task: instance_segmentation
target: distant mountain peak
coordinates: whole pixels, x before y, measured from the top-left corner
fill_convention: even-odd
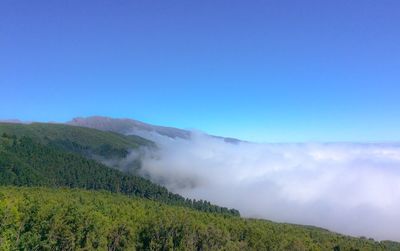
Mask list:
[[[94,128],[100,130],[107,131],[111,131],[123,134],[134,134],[141,135],[144,133],[155,133],[172,138],[183,138],[185,139],[190,138],[190,131],[170,127],[158,126],[149,124],[139,121],[125,118],[119,119],[101,116],[92,116],[88,117],[78,117],[71,120],[67,124],[80,126]]]
[[[170,127],[161,126],[148,124],[137,120],[125,118],[113,118],[102,116],[92,116],[88,117],[78,117],[74,118],[66,124],[72,125],[93,128],[104,131],[110,131],[123,134],[132,134],[141,136],[148,139],[152,139],[153,134],[157,134],[171,138],[190,139],[191,135],[191,131]],[[213,137],[222,139],[227,142],[232,143],[238,143],[242,141],[232,138],[228,138],[216,136],[211,136]]]
[[[33,122],[29,121],[22,121],[18,119],[0,119],[0,123],[6,123],[21,124],[29,124]]]

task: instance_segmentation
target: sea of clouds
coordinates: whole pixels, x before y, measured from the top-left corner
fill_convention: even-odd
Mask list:
[[[173,139],[154,134],[152,139],[157,142],[158,149],[147,153],[142,161],[141,173],[177,193],[187,197],[207,200],[219,205],[236,208],[241,212],[242,216],[268,219],[273,221],[312,225],[351,235],[372,237],[379,240],[385,239],[400,240],[400,144],[385,143],[363,144],[347,143],[261,144],[242,142],[234,144],[226,142],[222,139],[209,136],[200,132],[192,132],[191,139]]]

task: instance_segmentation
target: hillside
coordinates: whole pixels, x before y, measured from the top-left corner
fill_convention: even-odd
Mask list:
[[[127,135],[138,135],[144,138],[149,139],[158,139],[154,135],[161,136],[176,139],[176,138],[185,139],[191,139],[191,131],[170,127],[154,125],[131,119],[119,119],[100,116],[91,116],[93,117],[79,118],[75,118],[66,124],[72,125],[93,128],[104,131],[110,131]],[[234,138],[231,138],[209,135],[215,138],[218,138],[230,143],[238,143],[242,141]]]
[[[286,250],[291,251],[314,250],[353,250],[377,251],[382,250],[400,250],[400,244],[392,242],[378,242],[362,238],[354,238],[334,233],[318,228],[284,224],[279,224],[267,221],[247,219],[200,212],[180,207],[170,206],[139,198],[130,198],[105,192],[92,192],[74,189],[26,188],[6,187],[0,187],[0,250],[7,250],[231,250]]]
[[[24,136],[20,138],[4,134],[0,138],[0,185],[35,186],[62,187],[75,187],[98,190],[106,190],[117,193],[142,197],[170,204],[179,205],[209,212],[238,215],[238,211],[212,205],[208,202],[204,201],[198,201],[186,199],[179,195],[171,193],[165,188],[155,184],[141,177],[123,173],[123,172],[110,168],[94,160],[88,159],[76,153],[70,153],[52,146],[42,144],[29,137]]]
[[[146,135],[150,133],[156,133],[160,135],[172,138],[182,138],[186,139],[190,137],[190,132],[186,130],[179,129],[170,127],[158,126],[145,123],[137,120],[129,119],[117,119],[99,116],[91,116],[93,117],[81,118],[75,118],[66,124],[99,129],[97,130],[110,131],[115,132],[123,134],[127,134]]]
[[[371,239],[350,237],[331,232],[317,227],[275,223],[269,221],[240,218],[237,210],[213,205],[208,202],[187,199],[147,180],[109,167],[97,161],[93,156],[100,156],[105,159],[114,158],[123,158],[130,150],[142,147],[155,147],[155,143],[136,136],[131,137],[110,132],[76,126],[38,123],[30,124],[18,124],[0,123],[0,250],[175,250],[373,250],[400,250],[400,243],[388,241],[378,242]]]
[[[14,135],[18,137],[24,136],[29,137],[42,144],[50,145],[60,149],[81,154],[87,157],[99,156],[105,158],[122,158],[126,156],[129,150],[136,149],[140,147],[154,147],[154,143],[138,136],[125,136],[117,133],[92,129],[83,127],[60,124],[42,123],[23,124],[13,123],[0,123],[0,134]]]

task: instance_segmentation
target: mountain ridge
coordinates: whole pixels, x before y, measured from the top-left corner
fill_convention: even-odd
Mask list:
[[[307,226],[279,223],[260,220],[259,225],[250,227],[248,225],[252,220],[248,221],[244,218],[229,218],[238,214],[238,212],[213,205],[201,200],[196,202],[187,200],[176,194],[171,194],[160,186],[153,186],[150,181],[139,179],[133,180],[133,178],[116,170],[108,169],[103,165],[92,160],[88,160],[84,157],[87,150],[97,151],[98,147],[109,144],[110,145],[103,154],[107,157],[116,150],[127,150],[123,147],[133,147],[138,142],[130,140],[137,139],[112,132],[63,124],[34,123],[30,124],[6,123],[0,123],[0,181],[0,199],[5,188],[9,186],[28,186],[25,191],[29,192],[35,190],[34,186],[48,187],[53,194],[58,187],[81,188],[96,190],[105,190],[124,195],[137,195],[133,197],[148,198],[152,199],[163,198],[159,204],[152,204],[155,208],[179,205],[192,210],[209,212],[208,216],[204,215],[206,227],[206,236],[211,236],[216,233],[209,232],[209,226],[213,226],[213,222],[206,221],[217,212],[221,219],[226,217],[232,226],[228,229],[220,228],[227,233],[225,237],[229,240],[231,230],[235,235],[234,224],[241,224],[241,231],[235,240],[239,246],[244,240],[251,245],[252,239],[248,235],[249,231],[253,231],[256,237],[261,233],[268,240],[266,232],[268,223],[274,228],[280,229],[286,226],[295,227],[300,235],[296,235],[298,239],[293,240],[282,237],[284,241],[294,241],[286,244],[290,250],[309,250],[304,247],[313,247],[317,250],[331,250],[336,247],[342,247],[334,250],[399,250],[399,242],[379,242],[372,239],[350,237],[319,228]],[[276,245],[273,243],[259,243],[264,247]],[[312,246],[323,238],[327,238],[318,246]],[[301,234],[310,230],[311,228],[310,236]],[[277,236],[282,233],[271,232],[272,236]],[[0,215],[5,211],[1,209],[2,204],[0,200]],[[0,240],[2,233],[0,216]],[[189,229],[195,234],[196,229]],[[80,166],[86,167],[84,169],[78,168]],[[164,233],[162,228],[160,233]]]
[[[140,136],[148,139],[152,137],[148,134],[154,134],[154,133],[174,139],[178,138],[185,139],[190,139],[192,132],[188,130],[181,129],[173,127],[154,125],[133,119],[125,118],[114,118],[102,116],[91,116],[87,117],[78,117],[74,118],[70,121],[66,122],[66,124],[87,127],[105,131],[111,131],[123,134],[132,134]],[[218,136],[212,135],[208,135],[212,137],[218,138],[230,143],[239,143],[245,141],[234,138]]]

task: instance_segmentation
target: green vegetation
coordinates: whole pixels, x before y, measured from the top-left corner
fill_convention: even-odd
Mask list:
[[[106,159],[116,159],[125,157],[130,150],[143,146],[155,147],[154,143],[135,136],[125,136],[110,132],[105,132],[87,128],[55,124],[35,124],[25,125],[0,123],[0,250],[176,250],[332,250],[336,251],[345,250],[400,250],[400,243],[390,241],[378,242],[371,239],[350,237],[334,233],[315,227],[274,223],[269,221],[240,218],[237,210],[217,206],[205,201],[189,200],[143,178],[131,175],[106,166],[96,161],[100,157]]]
[[[131,198],[106,192],[98,192],[73,189],[28,188],[0,187],[0,250],[7,250],[191,250],[288,250],[292,251],[313,250],[400,250],[400,243],[394,243],[376,242],[372,240],[348,237],[317,228],[285,224],[279,224],[261,220],[255,220],[210,213],[205,213],[183,207],[171,206],[149,200],[137,198]]]
[[[24,124],[0,123],[0,134],[13,135],[20,137],[25,136],[31,138],[35,141],[46,145],[50,145],[59,149],[80,154],[91,158],[97,156],[109,159],[112,158],[121,158],[126,157],[130,149],[136,149],[142,146],[155,146],[153,142],[147,140],[137,136],[126,136],[112,132],[106,132],[94,129],[86,128],[82,127],[59,124],[40,123]]]
[[[208,212],[216,212],[224,214],[239,215],[237,210],[225,208],[213,205],[206,201],[199,201],[186,199],[179,195],[171,193],[165,188],[155,184],[141,177],[130,175],[108,167],[93,160],[87,159],[77,154],[71,153],[49,146],[42,145],[27,137],[18,138],[14,136],[10,136],[3,134],[0,138],[0,185],[33,186],[63,187],[80,188],[99,190],[105,190],[117,193],[142,197],[170,204],[184,206]]]

